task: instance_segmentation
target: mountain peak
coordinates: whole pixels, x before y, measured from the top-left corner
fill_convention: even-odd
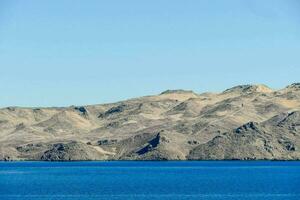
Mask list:
[[[191,90],[186,90],[180,89],[177,89],[173,90],[168,90],[164,91],[161,93],[160,94],[160,95],[167,94],[180,94],[195,93]]]
[[[273,90],[267,86],[262,84],[255,85],[251,85],[249,84],[247,85],[242,85],[236,86],[232,88],[226,90],[222,93],[239,92],[251,92],[268,93],[273,92]]]

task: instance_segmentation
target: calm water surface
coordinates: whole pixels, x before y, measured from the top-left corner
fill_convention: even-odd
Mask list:
[[[0,162],[0,200],[17,199],[27,200],[35,199],[48,200],[61,199],[66,200],[81,199],[85,200],[104,199],[114,200],[125,199],[141,199],[146,200],[167,199],[182,200],[187,199],[224,200],[238,200],[242,199],[249,200],[257,199],[270,200],[300,200],[300,162],[240,162],[236,161],[228,162],[217,162],[212,161],[208,162],[59,162],[55,163],[41,162]]]

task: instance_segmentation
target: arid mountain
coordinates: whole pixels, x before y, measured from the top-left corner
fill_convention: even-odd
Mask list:
[[[11,107],[0,109],[0,160],[149,160],[229,160],[233,159],[244,160],[268,159],[293,160],[300,159],[300,84],[296,83],[280,90],[275,91],[263,85],[246,85],[234,87],[221,93],[209,93],[197,94],[192,91],[178,90],[168,90],[156,96],[148,96],[110,104],[81,106],[74,106],[63,108],[27,108]]]

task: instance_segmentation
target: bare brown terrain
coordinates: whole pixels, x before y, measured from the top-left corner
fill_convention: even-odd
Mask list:
[[[9,107],[0,109],[0,160],[44,160],[48,161],[65,160],[225,160],[265,160],[300,160],[300,83],[295,83],[283,89],[275,91],[263,85],[243,85],[232,88],[220,93],[209,93],[197,94],[192,91],[178,90],[168,90],[159,95],[137,98],[110,104],[65,107],[61,108],[29,108]]]

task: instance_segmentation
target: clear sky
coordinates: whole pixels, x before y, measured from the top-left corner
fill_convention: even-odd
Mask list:
[[[9,106],[53,106],[80,105],[118,101],[129,98],[158,93],[167,89],[190,89],[200,93],[206,91],[221,91],[234,85],[259,83],[266,84],[274,88],[281,88],[291,83],[300,81],[300,1],[294,0],[178,0],[92,0],[85,1],[65,0],[32,1],[0,0],[0,107]]]

